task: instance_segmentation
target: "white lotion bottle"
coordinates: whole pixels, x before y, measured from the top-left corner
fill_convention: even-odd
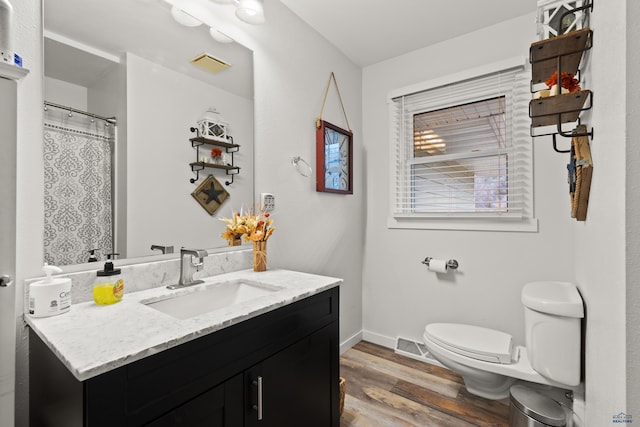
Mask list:
[[[46,276],[44,280],[35,282],[30,285],[29,294],[28,312],[31,317],[46,317],[61,314],[70,310],[71,302],[71,278],[52,278],[52,273],[60,273],[63,271],[58,267],[44,263],[43,270]]]

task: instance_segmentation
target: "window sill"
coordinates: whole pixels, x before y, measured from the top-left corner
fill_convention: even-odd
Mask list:
[[[497,218],[493,217],[489,218],[466,218],[450,216],[424,217],[390,216],[387,221],[387,228],[392,229],[413,229],[436,230],[484,231],[515,232],[538,232],[538,220],[535,218]]]

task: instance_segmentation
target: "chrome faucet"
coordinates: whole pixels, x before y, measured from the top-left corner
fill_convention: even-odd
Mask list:
[[[179,283],[172,285],[168,285],[167,288],[174,289],[195,285],[203,282],[203,280],[194,280],[193,277],[194,273],[200,270],[203,265],[203,258],[208,256],[208,251],[201,249],[193,249],[181,248],[180,253],[180,274]],[[183,262],[187,255],[191,258],[187,263]],[[194,258],[198,258],[198,262],[194,262]]]
[[[173,246],[169,246],[159,245],[152,244],[150,249],[153,250],[159,250],[163,253],[161,254],[171,254],[174,252],[174,248]]]

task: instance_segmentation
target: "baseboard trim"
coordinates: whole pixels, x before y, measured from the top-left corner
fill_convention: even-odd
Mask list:
[[[344,353],[359,342],[363,340],[363,335],[362,330],[361,330],[340,344],[340,354]]]
[[[369,331],[363,329],[362,334],[362,339],[369,342],[391,349],[395,349],[396,338],[387,336]]]

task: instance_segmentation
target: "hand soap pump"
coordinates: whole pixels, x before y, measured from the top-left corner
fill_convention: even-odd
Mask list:
[[[110,260],[105,262],[103,270],[97,271],[97,279],[93,289],[93,297],[96,304],[101,305],[108,305],[116,303],[122,299],[124,292],[124,281],[120,276],[121,270],[114,268],[113,262]],[[113,254],[108,254],[106,258],[110,259],[119,254],[115,253]]]
[[[52,278],[52,273],[60,273],[63,271],[58,267],[44,263],[43,270],[46,276],[45,280],[38,281],[31,284],[29,289],[28,312],[31,317],[46,317],[61,314],[70,310],[71,302],[71,278]]]
[[[97,262],[98,260],[98,259],[96,255],[96,251],[100,250],[98,249],[92,249],[88,251],[89,253],[88,263],[89,262]]]

